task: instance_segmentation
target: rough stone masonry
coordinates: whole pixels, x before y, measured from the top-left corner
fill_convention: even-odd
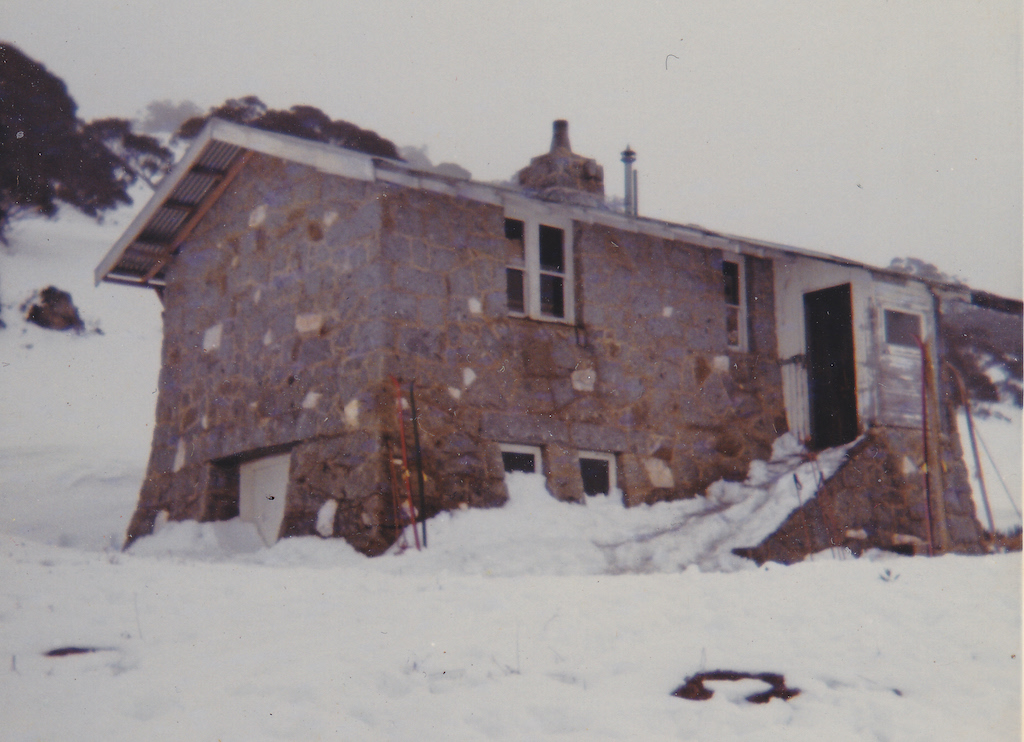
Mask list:
[[[585,501],[578,459],[581,451],[613,456],[626,505],[697,496],[717,478],[744,479],[751,460],[769,457],[772,442],[787,430],[775,321],[775,268],[769,251],[733,252],[632,218],[592,219],[603,195],[603,172],[595,162],[574,154],[557,122],[551,150],[520,172],[520,190],[487,187],[487,197],[469,198],[434,175],[430,187],[397,163],[374,159],[376,178],[347,177],[271,154],[252,151],[243,168],[192,231],[166,269],[163,359],[152,454],[127,541],[151,532],[161,511],[173,519],[219,520],[239,515],[239,471],[248,462],[286,454],[288,478],[280,535],[336,535],[368,554],[378,554],[395,542],[398,436],[394,380],[415,384],[423,458],[427,516],[445,509],[500,506],[507,498],[501,445],[535,446],[542,451],[543,471],[553,496],[566,501]],[[904,477],[884,492],[894,514],[882,526],[922,537],[911,470],[889,471],[885,475]],[[538,225],[560,225],[564,259],[531,253],[521,233]],[[742,273],[742,332],[730,324],[730,308],[723,294],[723,265]],[[951,478],[959,546],[969,550],[975,522]],[[848,467],[840,489],[864,502],[867,481]],[[532,279],[547,293],[539,299],[524,288]],[[920,467],[919,456],[909,449],[910,467]],[[805,539],[807,549],[820,546],[816,536]],[[513,290],[517,270],[523,296]]]
[[[629,504],[693,496],[718,477],[742,477],[751,459],[765,456],[785,424],[772,331],[771,261],[746,258],[751,349],[743,354],[726,350],[721,251],[581,222],[572,224],[578,316],[574,325],[509,316],[506,304],[504,212],[500,207],[389,184],[353,181],[267,156],[257,156],[215,205],[169,270],[165,294],[165,338],[153,454],[129,538],[148,532],[158,511],[167,510],[172,518],[228,518],[237,512],[237,465],[250,457],[290,450],[293,464],[282,536],[312,533],[318,511],[327,499],[338,500],[334,532],[368,553],[380,552],[395,539],[391,468],[396,430],[389,376],[417,383],[429,512],[457,507],[501,505],[505,498],[499,442],[542,445],[550,489],[560,499],[579,500],[583,495],[575,454],[580,450],[607,451],[618,456],[620,485]]]

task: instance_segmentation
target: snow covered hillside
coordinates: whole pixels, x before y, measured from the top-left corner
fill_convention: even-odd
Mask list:
[[[614,500],[597,498],[585,507],[553,501],[536,477],[517,476],[506,508],[443,514],[429,522],[430,547],[367,559],[339,540],[288,539],[267,550],[245,523],[167,524],[125,553],[118,552],[148,458],[160,351],[160,304],[150,291],[92,283],[92,270],[131,217],[122,211],[100,226],[75,214],[16,224],[11,248],[0,250],[0,421],[0,695],[5,739],[139,740],[406,739],[997,740],[1020,739],[1021,555],[911,559],[879,554],[856,561],[837,551],[792,567],[754,565],[731,554],[732,546],[757,544],[794,507],[843,456],[839,450],[810,465],[784,437],[772,462],[755,464],[746,483],[719,483],[704,498],[626,510]],[[716,694],[708,701],[688,701],[670,695],[690,674],[712,669],[782,673],[798,697],[757,706],[743,700],[763,685],[755,681],[708,683]],[[90,331],[79,335],[45,331],[22,321],[18,305],[49,284],[70,291]],[[1011,422],[992,417],[978,424],[1009,491],[1020,496],[1020,412],[1010,408]],[[999,528],[1020,523],[995,473],[984,472]],[[91,649],[47,657],[51,649]]]
[[[1022,499],[1023,488],[1021,460],[1024,444],[1021,409],[1011,404],[1001,404],[992,406],[991,414],[986,417],[974,416],[975,431],[984,482],[996,531],[1005,533],[1021,527]],[[958,426],[966,463],[968,467],[978,520],[985,528],[989,527],[974,460],[965,415],[961,412],[958,417]]]
[[[153,292],[108,284],[93,286],[93,269],[133,216],[123,209],[99,225],[74,211],[64,209],[58,219],[15,222],[9,248],[0,247],[0,317],[8,327],[0,332],[0,525],[0,530],[51,543],[99,549],[120,545],[137,496],[151,441],[161,337],[160,303]],[[70,292],[88,329],[85,334],[55,332],[24,322],[19,306],[49,284]]]

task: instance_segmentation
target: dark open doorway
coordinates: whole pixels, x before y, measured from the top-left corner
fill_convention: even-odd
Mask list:
[[[806,358],[810,407],[811,445],[815,450],[843,444],[854,440],[858,433],[857,405],[851,288],[850,283],[804,294],[805,325],[807,353]]]

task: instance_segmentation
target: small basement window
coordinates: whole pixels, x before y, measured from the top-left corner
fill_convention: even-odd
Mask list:
[[[574,297],[573,293],[571,221],[555,218],[530,216],[518,213],[505,219],[504,226],[506,245],[506,292],[508,313],[513,316],[523,316],[535,319],[574,322]]]
[[[744,351],[747,349],[747,317],[745,275],[742,262],[723,261],[722,268],[726,318],[726,339],[728,348]]]
[[[506,474],[514,472],[531,473],[542,473],[542,462],[541,451],[539,447],[514,444],[499,444],[502,454],[503,467]]]
[[[921,338],[921,315],[890,310],[885,310],[885,339],[887,344],[915,349],[918,347],[917,338]]]
[[[579,452],[579,463],[584,492],[587,496],[602,495],[607,495],[617,488],[615,456],[613,454],[597,452]]]

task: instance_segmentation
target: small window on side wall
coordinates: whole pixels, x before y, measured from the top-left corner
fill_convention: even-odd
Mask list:
[[[890,310],[886,310],[884,314],[885,318],[885,340],[888,345],[914,349],[918,348],[917,339],[921,337],[921,315]]]
[[[722,269],[725,309],[725,318],[726,344],[731,349],[746,351],[748,346],[747,335],[747,323],[746,290],[744,264],[741,257],[739,261],[723,261]]]
[[[515,444],[499,444],[501,451],[504,470],[506,474],[515,472],[528,473],[543,473],[541,451],[539,447]]]
[[[588,496],[607,495],[617,488],[615,458],[614,454],[599,452],[579,452],[579,464],[584,493]]]

